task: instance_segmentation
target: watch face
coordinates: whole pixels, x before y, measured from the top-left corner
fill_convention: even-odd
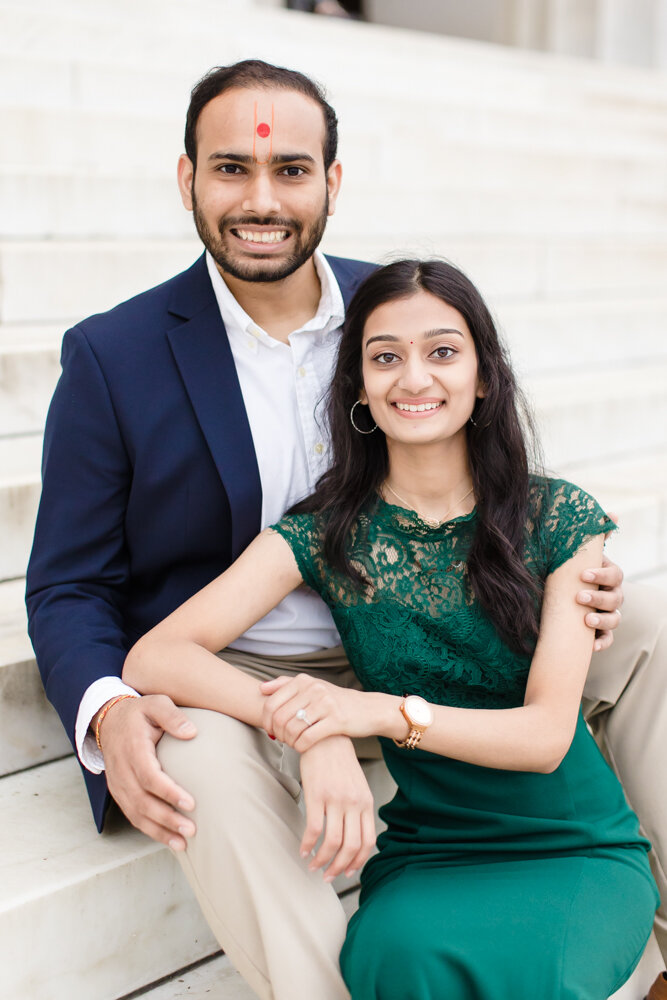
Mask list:
[[[433,720],[433,713],[431,707],[424,699],[419,696],[411,695],[406,698],[404,704],[406,713],[413,722],[419,725],[426,726],[430,725]]]

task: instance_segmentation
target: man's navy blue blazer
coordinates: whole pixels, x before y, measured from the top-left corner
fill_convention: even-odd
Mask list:
[[[127,650],[140,636],[227,567],[260,531],[261,486],[252,437],[224,325],[202,255],[187,271],[103,314],[85,320],[67,332],[63,341],[62,372],[47,418],[43,460],[43,490],[27,577],[29,629],[47,695],[56,707],[73,744],[77,709],[87,688],[101,676],[120,675]],[[340,258],[329,258],[346,303],[373,265]],[[101,830],[108,800],[105,777],[83,770],[96,822]]]

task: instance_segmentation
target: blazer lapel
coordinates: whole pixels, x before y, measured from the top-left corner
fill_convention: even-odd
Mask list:
[[[203,258],[182,276],[184,281],[177,286],[170,307],[170,312],[186,320],[167,333],[168,339],[187,392],[228,497],[232,524],[232,555],[235,559],[260,531],[262,498],[261,485],[253,441],[231,351]]]

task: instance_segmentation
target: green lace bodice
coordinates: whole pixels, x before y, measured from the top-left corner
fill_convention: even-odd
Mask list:
[[[466,707],[501,708],[522,705],[531,656],[517,654],[501,640],[487,615],[475,599],[467,575],[466,561],[475,529],[477,511],[431,529],[414,513],[376,498],[357,518],[348,544],[351,561],[363,571],[369,583],[362,588],[323,561],[322,553],[323,516],[306,514],[285,517],[274,527],[291,546],[305,583],[318,592],[330,608],[351,664],[365,688],[400,695],[410,691],[436,703]],[[525,562],[532,573],[541,582],[593,536],[611,529],[613,524],[591,495],[567,481],[535,477],[531,484],[530,518],[526,526]]]

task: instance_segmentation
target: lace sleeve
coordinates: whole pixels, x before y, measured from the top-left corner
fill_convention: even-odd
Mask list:
[[[551,573],[573,556],[586,542],[597,535],[614,530],[616,526],[593,497],[578,486],[564,480],[547,480],[545,483],[547,491],[544,504],[543,539],[547,558],[546,573]]]
[[[292,550],[303,579],[306,584],[319,593],[322,589],[321,575],[318,571],[319,560],[315,559],[321,548],[320,529],[313,514],[297,514],[285,517],[270,527],[284,538]]]

